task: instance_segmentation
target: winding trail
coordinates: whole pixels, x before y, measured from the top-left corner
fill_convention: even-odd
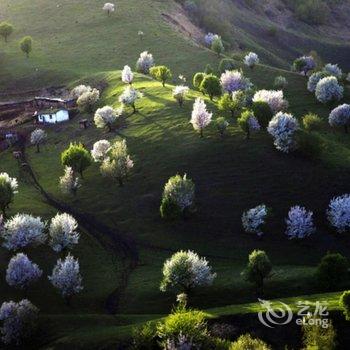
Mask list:
[[[115,257],[116,253],[120,256],[123,265],[120,284],[107,298],[105,302],[105,308],[108,314],[114,314],[118,312],[120,302],[128,283],[129,276],[133,269],[135,269],[139,261],[138,251],[136,247],[136,244],[132,238],[124,235],[116,229],[112,229],[89,213],[84,213],[69,205],[58,200],[50,194],[42,187],[37,178],[30,163],[27,158],[25,151],[25,145],[21,145],[22,160],[21,158],[22,164],[25,164],[24,168],[31,179],[34,187],[48,204],[61,212],[65,212],[71,214],[77,221],[79,225],[101,243],[104,248],[112,252]]]

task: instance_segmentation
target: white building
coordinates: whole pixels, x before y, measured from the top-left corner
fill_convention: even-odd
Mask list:
[[[70,120],[69,119],[69,114],[68,110],[64,109],[48,109],[50,110],[40,111],[35,113],[37,120],[39,123],[43,123],[54,124],[66,121]]]

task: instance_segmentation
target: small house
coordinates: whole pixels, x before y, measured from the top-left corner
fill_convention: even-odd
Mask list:
[[[69,120],[69,111],[65,109],[61,108],[59,109],[50,109],[42,111],[36,112],[35,113],[37,120],[40,123],[54,124],[63,122]]]

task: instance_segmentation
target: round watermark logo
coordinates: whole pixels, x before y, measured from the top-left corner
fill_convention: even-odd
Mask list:
[[[267,327],[272,328],[276,326],[280,326],[285,325],[291,322],[293,318],[293,313],[291,309],[288,305],[284,303],[279,301],[277,306],[276,303],[273,308],[270,301],[259,299],[260,304],[263,306],[266,311],[261,311],[258,313],[258,317],[261,323]]]

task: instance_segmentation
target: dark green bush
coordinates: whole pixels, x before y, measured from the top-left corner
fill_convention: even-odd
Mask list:
[[[222,59],[219,65],[218,70],[220,73],[224,73],[227,70],[232,70],[236,69],[236,64],[234,60],[229,58],[226,58]]]
[[[299,131],[296,136],[297,150],[300,155],[306,158],[315,160],[318,159],[322,152],[323,148],[323,143],[319,136],[316,134],[311,132]]]
[[[266,102],[261,101],[257,101],[252,104],[252,110],[254,114],[262,128],[266,128],[268,125],[273,116],[273,113],[270,107]]]
[[[199,89],[200,86],[206,74],[202,72],[199,72],[195,74],[193,80],[193,86],[198,89]]]
[[[159,349],[156,340],[157,333],[155,324],[151,322],[146,323],[146,324],[134,329],[133,332],[133,340],[131,348],[133,350],[153,350]]]
[[[316,131],[321,129],[323,122],[321,118],[317,115],[313,113],[308,113],[302,118],[302,122],[303,126],[306,131]]]
[[[167,198],[163,198],[161,203],[160,210],[161,217],[168,220],[174,220],[182,216],[182,212],[178,205],[173,201],[170,198],[166,197]]]
[[[350,320],[350,290],[346,291],[341,295],[339,303],[343,310],[344,314],[346,318],[346,320]]]

